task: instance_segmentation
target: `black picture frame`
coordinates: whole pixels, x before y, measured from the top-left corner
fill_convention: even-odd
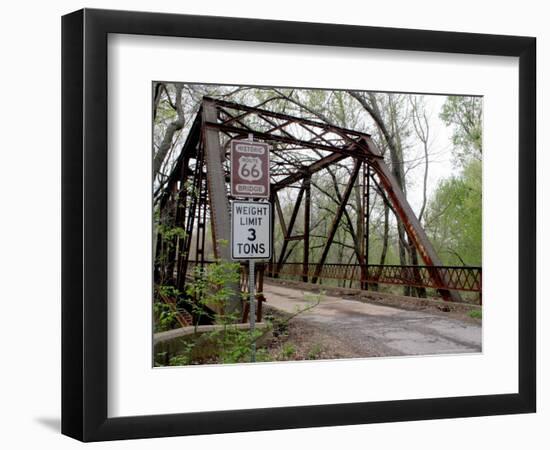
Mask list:
[[[91,441],[356,424],[535,412],[536,404],[536,131],[536,38],[530,37],[479,34],[217,17],[84,9],[62,17],[62,433],[83,441]],[[519,288],[517,295],[519,312],[519,392],[506,394],[304,406],[108,418],[107,346],[107,193],[107,37],[109,33],[248,41],[489,55],[515,56],[519,58]]]

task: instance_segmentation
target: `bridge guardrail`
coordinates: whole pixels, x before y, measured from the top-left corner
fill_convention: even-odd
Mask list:
[[[358,264],[346,264],[324,263],[318,277],[322,279],[329,279],[355,281],[359,283],[403,285],[437,289],[444,289],[473,292],[482,292],[482,267],[466,266],[411,266],[389,265],[370,265],[363,267]],[[306,268],[303,263],[286,263],[278,271],[276,264],[268,263],[265,268],[265,275],[271,277],[295,277],[311,279],[314,275],[318,265],[314,263],[308,264]],[[440,279],[444,280],[444,284],[438,285],[434,282],[435,277],[430,276],[435,271],[439,271]],[[194,267],[195,262],[189,260],[189,268]],[[204,264],[209,264],[213,261],[205,261]]]

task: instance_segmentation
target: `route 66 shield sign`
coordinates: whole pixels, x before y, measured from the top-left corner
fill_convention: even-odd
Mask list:
[[[233,140],[231,143],[231,195],[237,197],[254,198],[269,198],[269,148],[268,144],[246,140]]]
[[[255,181],[260,180],[263,174],[262,167],[262,163],[260,157],[256,157],[241,156],[239,159],[239,163],[238,174],[241,179],[248,181]]]

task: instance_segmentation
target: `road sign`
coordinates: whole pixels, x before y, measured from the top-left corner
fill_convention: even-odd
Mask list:
[[[232,140],[231,145],[231,196],[250,198],[250,201],[232,201],[231,254],[233,260],[249,260],[249,300],[250,304],[249,315],[251,333],[254,337],[255,319],[255,259],[266,260],[271,258],[272,250],[272,218],[271,203],[255,202],[251,198],[269,198],[270,178],[269,147],[266,143],[253,142],[253,135],[249,134],[249,140]],[[256,361],[256,353],[255,340],[252,338],[251,349],[251,362]]]
[[[236,260],[247,259],[257,259],[266,260],[271,258],[272,248],[272,235],[271,204],[266,202],[242,201],[232,201],[232,227],[231,234],[232,240],[231,244],[232,254],[232,259]]]
[[[256,142],[249,140],[233,140],[231,143],[231,195],[238,197],[263,198],[269,198],[270,177],[269,170],[269,148],[268,144]]]

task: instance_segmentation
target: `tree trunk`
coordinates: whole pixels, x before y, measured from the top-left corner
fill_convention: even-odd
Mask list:
[[[379,265],[382,266],[385,264],[387,253],[389,237],[389,215],[390,209],[388,205],[384,202],[384,226],[383,237],[382,248],[380,256]],[[378,283],[374,283],[370,286],[372,286],[372,290],[378,291]],[[380,275],[378,273],[378,278]]]
[[[409,251],[411,260],[411,264],[418,267],[418,254],[413,244],[410,239],[408,240],[409,246]],[[414,291],[417,297],[422,298],[427,298],[426,289],[423,287],[414,287]],[[415,275],[415,279],[421,282],[421,278],[417,269],[414,273]]]
[[[399,130],[396,117],[396,105],[394,97],[390,93],[388,106],[389,124],[384,119],[376,95],[372,93],[367,93],[368,100],[358,93],[352,91],[348,91],[350,95],[356,99],[367,111],[371,116],[386,141],[390,153],[391,171],[404,195],[406,196],[405,183],[405,178],[403,166],[402,147]],[[398,244],[399,256],[401,265],[406,265],[406,254],[405,233],[404,228],[399,219],[397,217]],[[410,295],[410,287],[404,286],[404,295]]]
[[[175,104],[177,115],[176,119],[168,125],[165,134],[157,152],[155,155],[153,163],[153,172],[155,177],[157,177],[164,161],[172,145],[172,142],[175,132],[183,128],[185,122],[182,104],[181,105],[182,86],[178,84],[175,85],[176,93],[176,99]]]

